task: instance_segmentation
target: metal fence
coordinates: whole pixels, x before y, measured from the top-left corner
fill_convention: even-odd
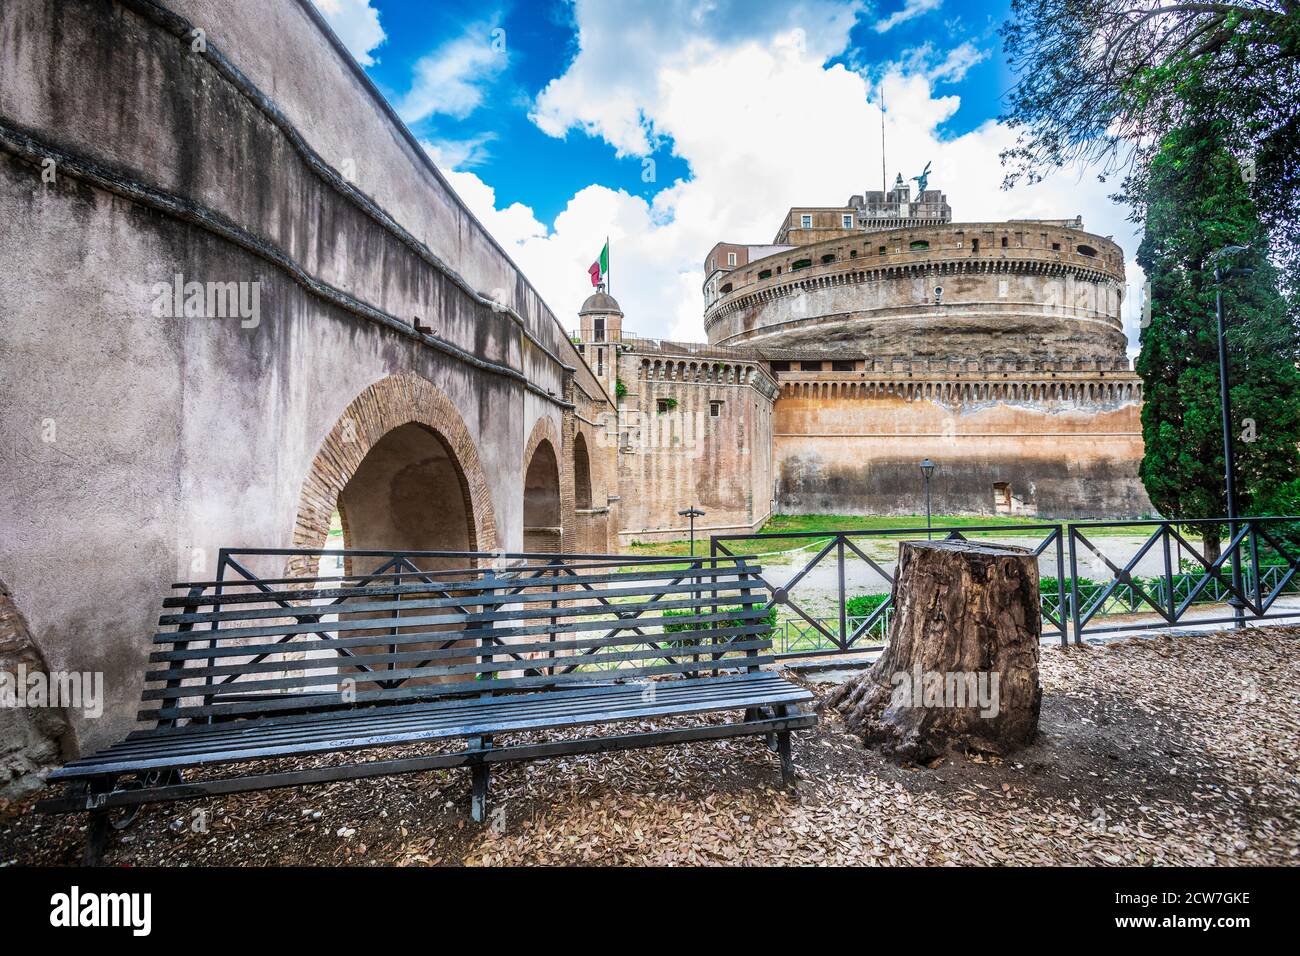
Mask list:
[[[878,651],[886,641],[892,610],[893,560],[880,553],[879,543],[912,538],[962,540],[973,537],[1012,539],[1039,557],[1043,631],[1056,634],[1062,645],[1096,634],[1143,630],[1186,624],[1207,625],[1300,617],[1300,600],[1285,599],[1300,592],[1300,517],[1249,517],[1229,528],[1227,520],[1081,522],[1049,524],[1003,524],[713,535],[710,554],[717,557],[751,554],[763,561],[763,582],[769,593],[768,607],[778,610],[775,638],[781,657],[800,658]],[[1198,539],[1206,532],[1224,532],[1221,553],[1209,559]],[[793,554],[801,555],[785,565],[781,561]]]
[[[778,580],[775,567],[765,565],[761,577],[770,594],[768,606],[778,608],[788,616],[777,619],[778,650],[785,657],[810,657],[879,650],[887,634],[888,617],[892,612],[892,598],[887,596],[866,613],[855,615],[853,602],[874,592],[849,597],[848,561],[859,561],[878,586],[892,587],[894,576],[881,560],[863,550],[868,541],[928,537],[959,541],[973,535],[1014,535],[1057,572],[1055,601],[1043,605],[1044,625],[1059,632],[1063,644],[1066,640],[1066,620],[1058,611],[1065,604],[1063,528],[1058,524],[1020,525],[908,528],[712,535],[709,553],[717,557],[774,552],[773,545],[806,540],[815,547],[814,553],[783,582]],[[810,576],[829,565],[834,567],[835,616],[820,615],[810,601]]]

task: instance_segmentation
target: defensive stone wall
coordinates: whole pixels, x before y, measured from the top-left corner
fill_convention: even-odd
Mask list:
[[[961,378],[949,375],[850,378],[824,373],[779,375],[780,396],[775,406],[773,436],[778,510],[785,513],[924,514],[924,487],[918,463],[928,457],[937,464],[932,484],[932,508],[936,513],[982,515],[1035,515],[1050,519],[1141,517],[1154,512],[1136,474],[1143,452],[1140,417],[1142,383],[1130,372],[1040,370],[1038,374],[976,374]]]
[[[777,384],[757,360],[742,361],[723,352],[710,358],[707,345],[695,352],[678,352],[672,344],[659,348],[627,339],[618,365],[627,393],[620,404],[618,439],[620,443],[621,539],[624,543],[682,538],[689,524],[676,512],[694,506],[707,513],[695,523],[697,534],[754,529],[769,516],[772,500],[772,410]]]

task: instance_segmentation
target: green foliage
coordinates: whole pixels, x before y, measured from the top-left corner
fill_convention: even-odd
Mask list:
[[[707,632],[715,629],[743,627],[763,624],[775,628],[777,620],[777,610],[775,606],[769,608],[767,615],[755,620],[733,619],[729,618],[714,622],[696,623],[665,624],[663,628],[665,633],[675,633],[700,631]],[[703,613],[714,613],[710,610],[704,611],[691,609],[665,610],[663,617],[697,616]],[[701,642],[702,638],[686,638],[658,642],[670,647],[682,648]],[[740,614],[743,610],[741,606],[719,607],[718,613],[730,614]]]
[[[868,617],[889,599],[890,595],[886,593],[878,593],[876,594],[864,594],[855,596],[847,600],[845,606],[847,617]]]
[[[1013,0],[1010,16],[1001,30],[1007,57],[1017,78],[1003,122],[1019,132],[1017,142],[1002,155],[1009,168],[1006,185],[1037,180],[1046,172],[1077,162],[1094,163],[1103,180],[1112,175],[1123,176],[1122,195],[1141,221],[1153,163],[1166,136],[1197,121],[1217,124],[1235,165],[1253,169],[1252,192],[1293,296],[1300,271],[1300,96],[1300,17],[1292,0],[1217,0],[1205,3],[1134,4],[1129,0]]]
[[[1152,164],[1146,203],[1147,230],[1137,257],[1150,282],[1151,322],[1141,333],[1141,351],[1135,367],[1145,384],[1142,418],[1145,454],[1139,473],[1152,501],[1164,515],[1182,518],[1216,517],[1226,512],[1218,374],[1213,251],[1230,244],[1249,245],[1250,249],[1223,265],[1254,268],[1250,276],[1225,277],[1221,284],[1226,321],[1240,513],[1266,514],[1294,497],[1300,465],[1296,442],[1300,441],[1300,333],[1277,288],[1277,271],[1267,257],[1268,239],[1235,159],[1222,144],[1223,125],[1211,120],[1182,127],[1165,137]]]
[[[621,378],[617,378],[615,385],[615,392],[616,400],[621,400],[626,396],[628,391],[627,387]]]
[[[675,410],[678,406],[678,400],[672,397],[662,399],[658,400],[659,406],[656,410],[660,413],[665,413]]]

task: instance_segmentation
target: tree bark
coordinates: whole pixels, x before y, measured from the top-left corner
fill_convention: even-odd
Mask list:
[[[1042,694],[1038,673],[1041,621],[1037,559],[1030,550],[958,541],[906,541],[902,543],[893,589],[894,615],[887,646],[875,665],[863,676],[836,689],[821,706],[839,711],[849,729],[898,759],[925,762],[954,749],[1006,754],[1031,743],[1036,734]]]

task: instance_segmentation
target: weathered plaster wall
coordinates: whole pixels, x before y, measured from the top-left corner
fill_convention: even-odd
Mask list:
[[[935,513],[987,515],[999,514],[994,484],[1009,485],[1011,514],[1037,515],[1045,519],[1140,516],[1154,511],[1136,475],[1142,452],[1139,401],[1133,398],[1088,398],[1088,387],[1103,383],[1080,381],[1072,397],[1011,398],[1006,395],[950,398],[908,396],[906,389],[916,383],[896,382],[875,390],[839,388],[832,395],[828,382],[806,389],[787,383],[775,407],[774,434],[779,511],[790,513],[872,514],[924,514],[924,487],[918,463],[927,456],[937,464],[932,484],[932,506]],[[1132,375],[1120,377],[1125,390],[1133,388]],[[994,387],[994,383],[967,382],[962,385]]]
[[[523,441],[543,416],[562,434],[567,364],[593,395],[603,395],[534,291],[466,211],[320,28],[307,2],[175,3],[206,30],[207,52],[193,52],[187,23],[150,17],[145,4],[6,0],[0,31],[0,280],[0,444],[5,497],[0,512],[0,570],[50,669],[103,671],[109,706],[99,722],[72,715],[76,747],[93,748],[119,736],[132,723],[148,640],[167,583],[211,575],[218,547],[293,546],[307,477],[353,400],[392,376],[407,376],[411,420],[447,416],[433,396],[450,403],[477,453],[493,535],[480,548],[522,546]],[[259,282],[260,316],[247,328],[236,318],[172,318],[156,314],[154,286],[180,273],[186,281]],[[241,91],[221,63],[235,64],[254,89]],[[517,319],[480,301],[483,290],[519,313]],[[56,159],[54,183],[42,182],[42,158]],[[418,315],[435,336],[419,336],[407,324]],[[334,173],[349,168],[351,186]]]

